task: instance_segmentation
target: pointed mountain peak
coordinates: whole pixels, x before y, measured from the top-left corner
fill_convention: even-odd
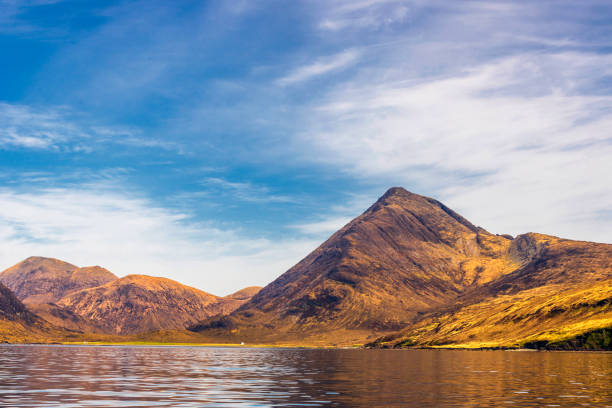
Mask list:
[[[424,198],[405,189],[401,187],[391,187],[375,202],[373,206],[380,205],[385,205],[394,202],[408,200],[412,200],[420,198]]]
[[[414,194],[410,192],[402,187],[391,187],[385,192],[381,198],[388,198],[393,196],[406,197],[413,195]]]
[[[373,214],[384,208],[392,206],[396,206],[400,208],[418,219],[420,223],[425,223],[432,227],[432,224],[438,224],[445,219],[458,225],[460,224],[464,227],[473,232],[479,231],[479,228],[470,223],[469,221],[442,203],[432,198],[412,193],[401,187],[390,187],[365,213]]]

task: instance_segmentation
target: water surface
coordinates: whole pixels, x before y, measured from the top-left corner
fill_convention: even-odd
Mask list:
[[[612,353],[602,353],[411,350],[326,350],[176,347],[31,346],[3,345],[0,349],[0,407],[301,407],[305,406],[364,407],[612,407]]]

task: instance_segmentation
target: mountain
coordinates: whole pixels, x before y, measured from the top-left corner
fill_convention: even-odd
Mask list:
[[[88,333],[130,334],[163,329],[167,330],[180,329],[211,316],[230,313],[244,303],[261,288],[249,287],[226,297],[218,297],[164,278],[157,278],[141,275],[131,275],[120,279],[107,270],[98,266],[81,268],[57,259],[38,257],[31,257],[0,273],[0,282],[6,284],[26,306],[28,310],[52,325],[77,332]]]
[[[544,346],[550,348],[574,348],[576,338],[584,343],[592,336],[590,348],[612,348],[612,341],[601,336],[596,341],[597,333],[604,333],[612,327],[612,245],[568,240],[541,234],[529,233],[516,237],[508,252],[522,264],[520,268],[492,282],[466,292],[451,306],[424,317],[395,335],[379,340],[378,345],[397,346],[439,346],[450,345],[468,347],[509,346]]]
[[[25,322],[32,322],[35,318],[26,308],[25,306],[7,287],[0,283],[0,319],[12,321],[22,320]]]
[[[66,308],[53,303],[46,303],[40,304],[30,303],[26,305],[29,311],[30,311],[51,324],[57,327],[80,333],[103,333],[105,330],[94,322],[82,316],[81,316]]]
[[[19,299],[25,303],[39,304],[57,302],[69,293],[84,289],[102,285],[117,279],[115,275],[105,269],[98,266],[80,268],[74,265],[53,258],[35,257],[30,257],[0,273],[0,282],[12,290]]]
[[[44,341],[50,337],[60,335],[61,331],[29,311],[26,307],[7,287],[0,283],[0,342],[37,342]]]
[[[507,253],[512,240],[507,237],[494,235],[474,225],[438,201],[409,192],[401,188],[391,188],[373,205],[361,215],[342,228],[300,262],[262,290],[228,317],[217,322],[204,322],[193,330],[229,327],[238,335],[249,336],[250,329],[260,332],[262,327],[272,335],[300,338],[313,333],[320,338],[322,332],[341,332],[352,329],[358,335],[397,330],[409,324],[417,315],[436,309],[453,301],[468,288],[486,283],[517,268],[516,261]]]
[[[116,341],[120,340],[175,342],[233,342],[322,345],[368,344],[373,347],[510,347],[612,349],[612,245],[570,240],[531,232],[517,236],[496,235],[476,226],[440,202],[396,187],[387,191],[378,201],[265,288],[250,287],[221,298],[165,278],[131,275],[119,279],[101,267],[80,268],[55,259],[32,257],[0,273],[0,294],[0,341]]]
[[[91,322],[105,332],[124,335],[162,329],[182,329],[198,321],[220,313],[225,306],[221,298],[169,279],[140,275],[129,275],[100,286],[73,292],[59,300],[58,305]]]
[[[396,187],[390,189],[371,207],[337,232],[305,258],[228,316],[208,319],[189,328],[205,336],[233,341],[306,342],[312,344],[351,344],[385,335],[378,343],[407,340],[403,344],[432,344],[490,340],[490,344],[515,344],[523,339],[538,338],[539,328],[563,331],[568,335],[612,324],[609,320],[612,245],[578,242],[537,234],[527,234],[514,238],[508,235],[496,235],[476,226],[438,201]],[[503,311],[505,320],[497,325],[483,317]],[[514,313],[513,302],[526,306]],[[450,329],[445,338],[440,336]]]

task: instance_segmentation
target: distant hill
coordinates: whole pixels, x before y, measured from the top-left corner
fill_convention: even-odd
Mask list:
[[[81,268],[58,259],[38,257],[30,257],[0,273],[0,281],[6,284],[26,306],[28,310],[55,326],[83,333],[133,334],[156,330],[180,330],[210,316],[230,313],[248,300],[261,287],[249,287],[226,297],[218,297],[164,278],[156,278],[143,275],[130,275],[120,279],[106,269],[98,266]]]
[[[60,300],[58,304],[69,311],[90,321],[105,332],[117,334],[130,334],[162,329],[182,329],[198,321],[236,307],[228,306],[224,299],[169,279],[140,275],[129,275],[104,285],[71,293]]]
[[[76,266],[57,259],[40,257],[30,257],[0,273],[0,282],[12,290],[19,299],[26,303],[40,304],[56,302],[68,294],[83,289],[99,286],[117,279],[115,275],[103,268],[96,266],[80,268]]]
[[[214,311],[213,315],[226,315],[232,312],[244,304],[260,291],[263,287],[255,286],[250,286],[224,297],[219,297],[216,303],[210,306],[208,310]]]
[[[612,245],[576,242],[537,234],[527,234],[514,239],[510,236],[492,234],[473,224],[438,201],[393,187],[367,210],[333,235],[318,248],[230,315],[220,318],[210,318],[190,328],[204,335],[234,341],[302,341],[318,344],[362,342],[399,331],[408,337],[413,330],[419,331],[404,344],[453,344],[466,341],[488,341],[492,344],[514,344],[537,335],[544,328],[572,335],[588,329],[612,325],[609,302],[612,270]],[[512,309],[513,302],[525,302],[536,315],[528,319]],[[483,317],[495,313],[497,305],[506,311],[505,321],[494,324]],[[449,313],[456,317],[452,330],[439,319],[449,319]],[[596,306],[579,306],[579,291],[588,303]],[[546,305],[554,311],[549,314],[544,312]],[[390,335],[399,342],[402,334]],[[572,295],[571,300],[554,294]],[[505,324],[513,319],[523,323]]]
[[[229,299],[241,301],[245,301],[248,300],[258,293],[262,288],[263,287],[257,286],[251,286],[242,289],[233,293],[229,295],[225,296],[225,299]]]

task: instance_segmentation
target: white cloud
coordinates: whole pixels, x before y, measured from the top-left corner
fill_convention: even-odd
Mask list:
[[[168,277],[219,295],[226,294],[245,286],[269,283],[317,246],[318,242],[297,239],[274,242],[267,239],[243,237],[238,231],[222,230],[213,226],[195,222],[188,213],[175,211],[154,205],[150,200],[104,184],[95,184],[68,188],[19,190],[6,188],[0,190],[0,261],[4,269],[31,255],[38,255],[59,258],[82,266],[95,264],[103,266],[120,276],[135,273]]]
[[[321,243],[334,233],[350,222],[353,219],[361,214],[374,203],[374,202],[383,192],[376,190],[366,194],[360,194],[350,193],[346,194],[342,200],[324,211],[325,215],[319,215],[313,214],[312,217],[308,217],[307,221],[290,225],[288,227],[308,236],[319,239]]]
[[[343,69],[356,62],[360,55],[359,51],[354,49],[350,49],[335,55],[319,58],[314,63],[302,66],[277,81],[281,85],[289,85],[309,80],[319,76]]]
[[[598,94],[597,82],[612,75],[612,56],[568,52],[553,54],[521,54],[476,66],[455,74],[419,82],[369,82],[357,77],[339,87],[320,105],[308,112],[309,129],[302,136],[302,143],[311,147],[308,154],[341,167],[362,179],[403,183],[408,189],[413,185],[427,185],[430,193],[435,194],[476,222],[495,232],[519,233],[533,230],[578,238],[612,242],[612,220],[596,216],[610,210],[612,195],[607,175],[612,173],[612,115],[612,96]],[[378,77],[395,77],[387,72]]]
[[[64,142],[70,137],[83,137],[84,135],[72,124],[63,119],[60,110],[49,110],[39,111],[23,105],[13,105],[5,103],[0,103],[0,123],[2,123],[2,127],[0,127],[0,148],[5,147],[20,147],[38,149],[43,149],[56,148],[59,144]]]
[[[292,225],[290,227],[295,229],[299,231],[304,234],[311,234],[315,235],[326,234],[332,234],[338,230],[351,221],[352,217],[331,217],[320,220],[312,222]]]
[[[229,194],[234,199],[247,202],[258,203],[285,203],[294,201],[291,197],[272,193],[270,189],[265,186],[255,185],[249,182],[234,182],[218,177],[208,177],[202,183],[209,188],[216,187]]]
[[[0,149],[26,149],[63,151],[91,153],[96,145],[108,143],[129,146],[153,148],[174,151],[182,155],[183,149],[181,145],[173,141],[168,141],[146,136],[138,128],[125,128],[100,126],[66,107],[35,107],[26,105],[10,104],[0,102]]]
[[[377,28],[403,22],[409,17],[410,10],[424,2],[417,0],[365,0],[361,1],[341,1],[330,3],[325,3],[324,9],[324,17],[319,23],[319,28],[328,31],[337,31],[345,29],[354,29]]]

